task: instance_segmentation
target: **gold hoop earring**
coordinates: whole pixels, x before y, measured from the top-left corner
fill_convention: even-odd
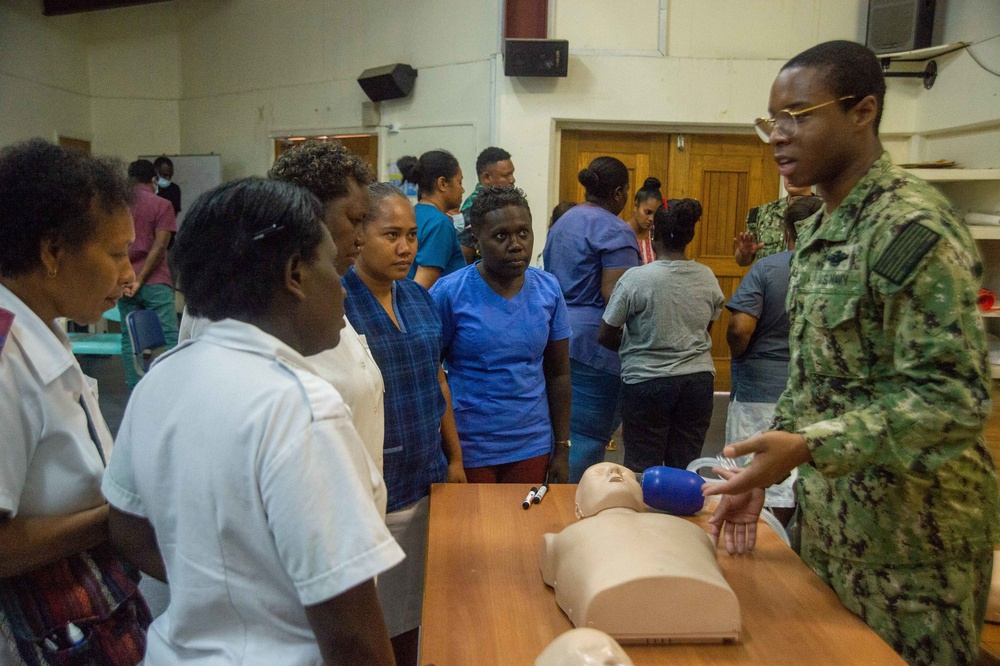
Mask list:
[[[57,270],[55,269],[51,269],[51,267],[48,271],[48,277],[51,278],[55,278],[57,274]]]

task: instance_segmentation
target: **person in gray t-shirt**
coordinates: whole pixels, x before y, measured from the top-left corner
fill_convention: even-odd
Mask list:
[[[701,204],[693,199],[673,200],[655,213],[652,245],[658,259],[650,264],[628,270],[618,282],[606,307],[598,334],[598,341],[610,349],[618,351],[622,362],[622,417],[626,467],[640,473],[650,466],[661,465],[682,468],[699,456],[711,418],[715,369],[711,355],[710,326],[721,314],[725,299],[711,268],[686,258],[684,250],[694,237],[694,228],[701,215]]]
[[[733,313],[726,333],[732,356],[731,370],[732,388],[727,415],[726,444],[746,440],[758,432],[770,428],[776,402],[787,384],[789,356],[789,321],[785,307],[790,267],[797,234],[796,224],[817,212],[823,201],[817,197],[802,197],[789,204],[784,217],[784,237],[787,250],[758,260],[743,279],[726,306]],[[766,502],[785,524],[788,520],[795,503],[792,487],[795,472],[785,482],[767,489]]]

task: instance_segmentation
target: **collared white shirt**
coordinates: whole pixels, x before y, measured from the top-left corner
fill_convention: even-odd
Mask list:
[[[352,420],[363,444],[375,462],[381,474],[383,467],[383,451],[385,422],[383,377],[370,351],[364,335],[359,335],[345,316],[340,343],[335,347],[308,358],[318,375],[335,387],[350,410]],[[185,308],[182,318],[179,333],[179,342],[196,337],[211,320],[189,314]]]
[[[340,394],[317,375],[308,360],[277,339],[248,324],[230,319],[207,324],[199,335],[161,356],[132,394],[102,488],[110,503],[121,510],[148,518],[155,529],[170,582],[171,598],[167,611],[150,626],[145,664],[320,664],[322,659],[302,607],[328,600],[400,562],[404,555],[385,527],[378,503],[384,512],[385,492],[381,476],[360,442]]]
[[[83,374],[67,337],[53,322],[46,323],[6,287],[0,284],[0,307],[14,313],[14,321],[0,355],[0,510],[10,515],[46,516],[76,513],[105,503],[99,487],[104,467],[102,455],[106,458],[112,450],[113,440],[98,406],[95,381]],[[86,412],[90,414],[94,434],[101,445],[100,451],[91,435]]]

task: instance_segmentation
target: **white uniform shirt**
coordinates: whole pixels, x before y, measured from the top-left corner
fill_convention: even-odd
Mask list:
[[[74,513],[104,504],[100,486],[104,466],[102,455],[91,436],[86,413],[81,405],[81,398],[90,414],[95,435],[101,444],[105,458],[111,453],[113,440],[98,406],[95,381],[83,374],[67,337],[54,323],[45,323],[8,289],[0,284],[0,307],[15,314],[13,324],[0,353],[0,511],[10,515],[47,516]]]
[[[340,343],[334,348],[308,358],[317,374],[335,387],[349,408],[354,425],[362,442],[375,462],[381,474],[383,467],[383,452],[385,421],[384,408],[384,385],[382,376],[377,364],[371,354],[364,336],[357,333],[345,316],[344,321],[346,325],[342,331]],[[211,320],[191,315],[185,309],[182,319],[179,334],[179,342],[196,337]]]
[[[161,356],[132,394],[102,488],[110,503],[123,511],[148,518],[154,527],[170,583],[170,605],[149,629],[145,664],[320,664],[320,652],[302,608],[336,596],[398,563],[404,556],[383,523],[385,492],[382,478],[358,438],[344,402],[330,384],[318,377],[306,359],[277,339],[246,323],[224,320],[207,324],[199,335]]]

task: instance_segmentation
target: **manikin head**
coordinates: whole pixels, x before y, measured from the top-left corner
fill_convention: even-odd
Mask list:
[[[633,666],[633,662],[614,638],[602,631],[591,628],[576,628],[563,633],[550,643],[535,661],[535,666]]]
[[[636,511],[644,511],[642,488],[633,471],[615,463],[603,462],[589,467],[581,477],[576,494],[576,518],[584,518],[592,516],[606,509],[615,508],[625,508]]]

